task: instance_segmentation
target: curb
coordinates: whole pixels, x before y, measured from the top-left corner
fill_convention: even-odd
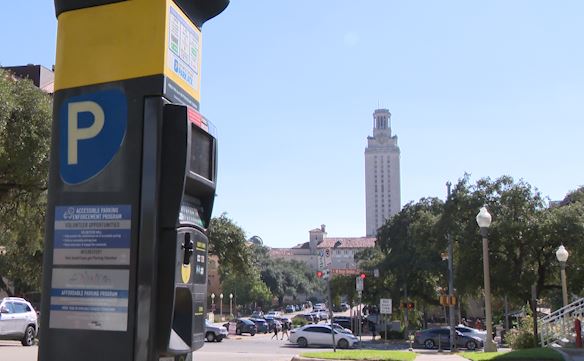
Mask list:
[[[291,361],[341,361],[343,360],[326,359],[312,358],[308,358],[297,355],[293,357],[292,357]]]

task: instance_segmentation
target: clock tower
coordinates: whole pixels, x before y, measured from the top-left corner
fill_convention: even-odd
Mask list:
[[[376,236],[378,229],[385,224],[386,220],[401,210],[400,184],[400,150],[397,144],[397,136],[391,133],[391,114],[388,109],[376,109],[373,114],[373,136],[367,136],[367,146],[365,150],[366,216],[366,236]]]

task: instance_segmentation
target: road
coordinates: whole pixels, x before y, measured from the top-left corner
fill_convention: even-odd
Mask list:
[[[330,349],[312,348],[300,349],[296,346],[289,343],[286,339],[282,340],[271,339],[273,334],[258,334],[252,337],[246,334],[239,336],[231,336],[221,342],[205,343],[204,347],[195,352],[195,361],[290,361],[292,357],[301,352],[309,351],[332,350]],[[21,346],[20,342],[0,341],[0,361],[33,361],[37,360],[38,346],[25,347]]]

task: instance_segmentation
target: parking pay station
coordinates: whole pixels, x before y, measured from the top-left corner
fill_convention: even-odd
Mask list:
[[[214,200],[217,169],[217,143],[215,129],[199,112],[201,52],[201,28],[204,22],[222,12],[228,6],[228,0],[55,0],[58,27],[54,106],[44,260],[39,357],[40,361],[120,361],[191,360],[193,351],[203,346],[206,308],[208,240],[206,236]]]

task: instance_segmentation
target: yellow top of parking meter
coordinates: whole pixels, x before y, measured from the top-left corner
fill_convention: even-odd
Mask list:
[[[55,91],[71,88],[162,74],[171,79],[195,99],[199,101],[200,96],[201,32],[172,0],[131,0],[63,12],[58,16],[58,28],[55,85]]]

